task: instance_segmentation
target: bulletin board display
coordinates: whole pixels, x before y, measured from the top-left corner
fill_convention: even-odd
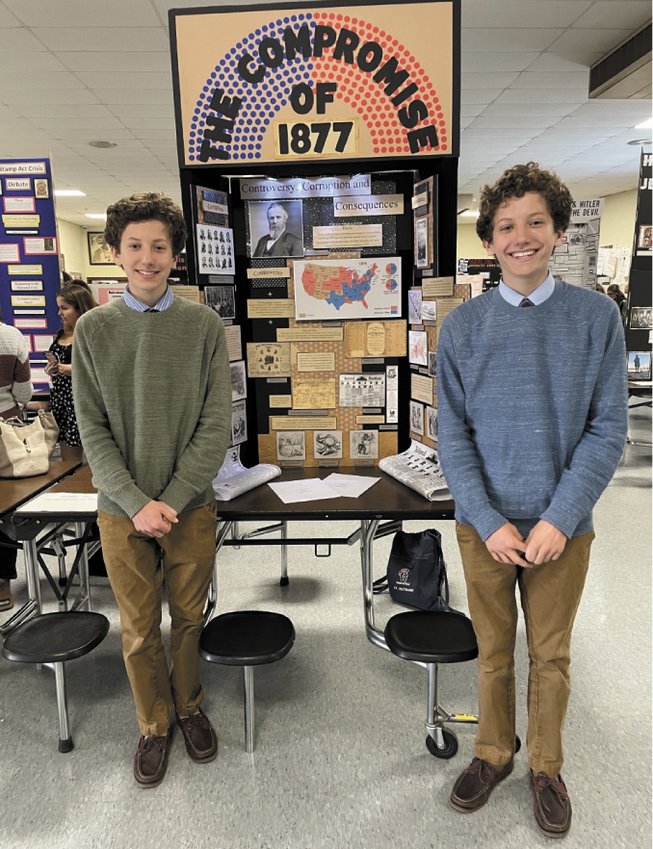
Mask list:
[[[29,343],[32,380],[36,387],[48,386],[45,352],[61,324],[57,313],[56,294],[60,288],[59,255],[50,161],[45,158],[0,160],[0,305],[4,322],[15,325],[23,334]]]
[[[302,5],[233,6],[169,11],[179,167],[232,166],[366,160],[458,156],[459,78],[459,47],[460,13],[458,0],[411,2]]]

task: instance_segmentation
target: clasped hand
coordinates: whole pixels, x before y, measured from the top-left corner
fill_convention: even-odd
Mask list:
[[[171,530],[172,525],[178,522],[176,511],[165,503],[160,501],[153,500],[148,503],[132,517],[132,521],[137,531],[149,536],[157,538],[161,538]]]
[[[547,562],[557,560],[564,550],[567,538],[559,529],[545,520],[539,520],[524,540],[516,527],[511,523],[507,522],[491,535],[485,542],[487,548],[493,558],[501,563],[518,565],[528,568]]]

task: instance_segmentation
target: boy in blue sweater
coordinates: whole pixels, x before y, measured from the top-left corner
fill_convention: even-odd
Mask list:
[[[478,679],[479,722],[474,759],[454,785],[449,804],[460,812],[473,812],[485,804],[495,786],[512,772],[515,747],[514,651],[518,612],[514,590],[518,587],[525,620],[530,661],[527,742],[536,822],[545,836],[563,837],[571,825],[571,804],[560,771],[563,762],[562,731],[568,700],[571,631],[586,577],[592,540],[592,509],[614,473],[623,451],[627,428],[626,357],[622,325],[616,304],[600,294],[553,278],[547,266],[568,225],[572,206],[571,194],[558,178],[532,162],[509,169],[494,185],[483,188],[476,230],[489,254],[497,258],[503,273],[499,286],[461,305],[443,321],[437,355],[440,460],[456,505],[456,530],[465,575],[470,613],[479,644]]]

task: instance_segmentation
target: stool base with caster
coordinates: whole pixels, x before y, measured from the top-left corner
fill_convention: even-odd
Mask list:
[[[103,615],[95,612],[81,611],[73,611],[36,615],[11,631],[5,639],[1,654],[9,661],[47,665],[54,670],[59,721],[59,752],[66,753],[74,748],[69,726],[65,674],[65,662],[85,655],[102,642],[109,630],[109,620]]]
[[[275,662],[283,658],[292,648],[295,638],[294,626],[289,618],[281,614],[265,611],[235,611],[218,615],[207,624],[201,635],[199,649],[201,656],[209,662],[233,666],[242,666],[244,673],[244,715],[246,752],[254,752],[255,740],[254,666]]]
[[[450,759],[458,752],[458,741],[456,735],[445,727],[445,723],[477,724],[478,718],[471,714],[453,714],[444,710],[438,702],[438,671],[440,663],[455,663],[475,659],[478,655],[478,648],[471,620],[461,612],[451,611],[416,611],[396,614],[386,624],[384,635],[387,646],[394,655],[423,666],[427,669],[426,746],[429,752],[440,759]],[[516,752],[520,747],[520,740],[516,738]]]

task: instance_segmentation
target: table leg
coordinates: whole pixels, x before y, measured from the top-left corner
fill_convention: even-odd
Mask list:
[[[383,649],[388,650],[384,635],[375,625],[374,617],[373,594],[373,543],[380,519],[361,520],[360,548],[363,590],[365,626],[367,639],[374,645]]]

